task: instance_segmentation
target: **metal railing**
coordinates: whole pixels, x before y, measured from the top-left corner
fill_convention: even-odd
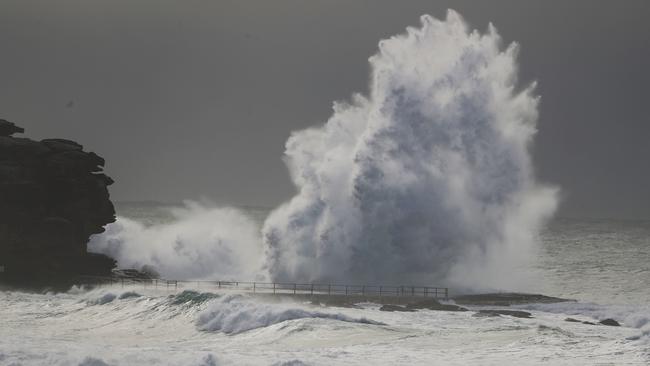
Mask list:
[[[100,285],[116,285],[127,286],[138,285],[138,286],[168,289],[187,289],[192,288],[210,290],[232,290],[256,293],[295,295],[334,295],[372,297],[404,297],[449,298],[449,289],[441,287],[417,286],[370,285],[327,284],[311,283],[250,282],[240,281],[202,280],[195,281],[184,280],[126,278],[85,276],[80,278],[81,284]]]

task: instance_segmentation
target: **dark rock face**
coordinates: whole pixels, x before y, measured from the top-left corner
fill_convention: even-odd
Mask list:
[[[39,141],[11,136],[24,130],[5,120],[0,120],[0,281],[13,283],[54,280],[81,274],[92,275],[110,275],[116,261],[104,255],[87,253],[87,243],[91,235],[103,232],[105,225],[115,221],[115,212],[106,187],[114,182],[101,171],[105,160],[91,152],[84,152],[82,146],[75,142],[62,139],[48,139]]]
[[[24,129],[15,125],[14,123],[7,121],[3,119],[0,119],[0,136],[10,136],[15,133],[23,133]]]
[[[603,325],[612,326],[620,326],[620,323],[613,319],[609,318],[601,321],[597,324]],[[588,321],[582,321],[572,318],[566,318],[565,321],[570,322],[578,322],[583,324],[592,325],[597,325],[596,323]]]
[[[479,310],[478,314],[482,314],[486,316],[494,316],[505,315],[520,318],[532,318],[532,314],[528,312],[524,311],[513,310],[487,309],[485,310]]]
[[[468,311],[468,309],[452,304],[442,304],[434,299],[429,299],[415,303],[410,303],[405,306],[409,309],[423,309],[439,311]]]
[[[620,323],[614,319],[608,318],[609,319],[605,319],[599,322],[600,324],[610,326],[620,326]]]
[[[453,297],[453,299],[457,304],[464,305],[498,306],[508,306],[517,304],[536,303],[554,303],[574,301],[573,300],[547,296],[539,294],[511,293],[488,293],[484,294],[461,295]]]

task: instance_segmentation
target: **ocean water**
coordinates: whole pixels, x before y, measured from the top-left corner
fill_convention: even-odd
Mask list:
[[[470,290],[516,290],[574,299],[570,302],[512,306],[532,312],[533,318],[475,316],[477,307],[467,312],[420,311],[383,313],[377,304],[358,304],[354,307],[325,306],[203,287],[174,289],[131,286],[74,288],[62,293],[32,293],[0,290],[0,365],[294,365],[647,365],[650,361],[650,276],[648,264],[650,223],[642,221],[555,219],[545,225],[556,209],[558,189],[536,181],[529,148],[536,131],[539,98],[534,85],[517,84],[517,44],[505,45],[493,25],[484,32],[472,31],[460,15],[450,10],[444,20],[422,15],[420,27],[408,27],[405,33],[380,41],[377,53],[370,58],[370,86],[368,96],[356,94],[349,100],[334,103],[332,116],[320,126],[291,133],[283,156],[298,194],[277,208],[217,208],[193,202],[177,208],[155,203],[118,203],[119,220],[89,242],[89,250],[113,256],[124,269],[151,265],[169,279],[231,279],[244,280],[392,282],[449,286],[452,294]],[[564,321],[568,317],[590,322],[613,318],[623,325],[618,327]]]
[[[465,365],[470,364],[493,365],[644,365],[650,363],[650,311],[648,307],[650,278],[647,264],[650,224],[643,221],[556,219],[543,232],[539,260],[532,270],[544,281],[535,289],[548,295],[572,298],[578,301],[558,304],[528,304],[513,307],[531,311],[534,318],[494,317],[475,317],[473,312],[448,312],[424,310],[406,313],[380,311],[377,304],[360,304],[355,308],[317,306],[299,301],[264,299],[245,294],[206,288],[178,289],[113,286],[91,289],[74,288],[64,293],[29,293],[17,291],[0,291],[0,365],[352,365]],[[164,204],[117,204],[119,215],[151,225],[171,223],[174,219]],[[596,326],[564,321],[567,316],[590,322],[612,317],[622,323],[621,327]],[[268,208],[242,208],[261,225]]]
[[[540,257],[535,268],[541,275],[544,284],[538,288],[540,292],[551,294],[562,297],[607,304],[631,305],[650,304],[650,220],[579,219],[573,218],[556,218],[542,232]]]

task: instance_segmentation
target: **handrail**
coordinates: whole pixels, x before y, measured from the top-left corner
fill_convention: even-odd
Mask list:
[[[126,285],[141,284],[145,287],[149,285],[156,287],[161,287],[178,289],[179,285],[186,288],[190,285],[195,285],[199,288],[206,288],[215,287],[219,289],[232,289],[260,293],[303,295],[329,295],[395,297],[449,298],[449,289],[445,287],[388,285],[357,285],[333,283],[299,283],[277,282],[240,281],[230,280],[226,281],[218,280],[188,280],[152,279],[126,277],[81,276],[82,283],[96,285],[109,284],[113,285],[117,284]]]

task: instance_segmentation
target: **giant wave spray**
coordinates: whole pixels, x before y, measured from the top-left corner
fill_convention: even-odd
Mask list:
[[[513,288],[521,285],[512,273],[531,258],[539,228],[555,209],[555,189],[541,186],[535,182],[529,148],[536,129],[538,98],[534,94],[534,85],[517,90],[516,43],[501,51],[501,38],[491,24],[486,34],[468,30],[464,20],[456,13],[450,10],[444,22],[426,15],[421,18],[422,28],[408,28],[407,33],[379,42],[379,53],[370,58],[372,73],[369,96],[355,95],[350,103],[334,103],[334,113],[324,126],[293,133],[287,142],[285,160],[298,193],[291,201],[276,209],[265,222],[263,236],[267,249],[267,269],[274,280],[346,281],[405,283],[442,283],[469,288]]]
[[[199,205],[189,206],[184,221],[145,229],[121,217],[104,235],[93,238],[89,248],[116,256],[121,266],[152,264],[166,277],[193,278],[225,277],[246,279],[266,277],[278,281],[326,281],[339,282],[448,285],[458,289],[522,289],[528,281],[522,270],[534,256],[538,231],[556,207],[556,189],[536,184],[529,149],[536,131],[539,98],[534,94],[534,84],[518,90],[515,43],[502,50],[500,37],[491,25],[485,34],[470,31],[459,14],[449,10],[445,21],[423,15],[421,28],[407,28],[407,33],[379,42],[379,52],[370,58],[372,71],[369,96],[354,95],[351,101],[334,103],[334,113],[323,126],[294,132],[286,143],[285,161],[298,192],[290,201],[274,210],[264,222],[261,239],[252,223],[233,209],[206,210]],[[210,219],[225,220],[223,225]]]

